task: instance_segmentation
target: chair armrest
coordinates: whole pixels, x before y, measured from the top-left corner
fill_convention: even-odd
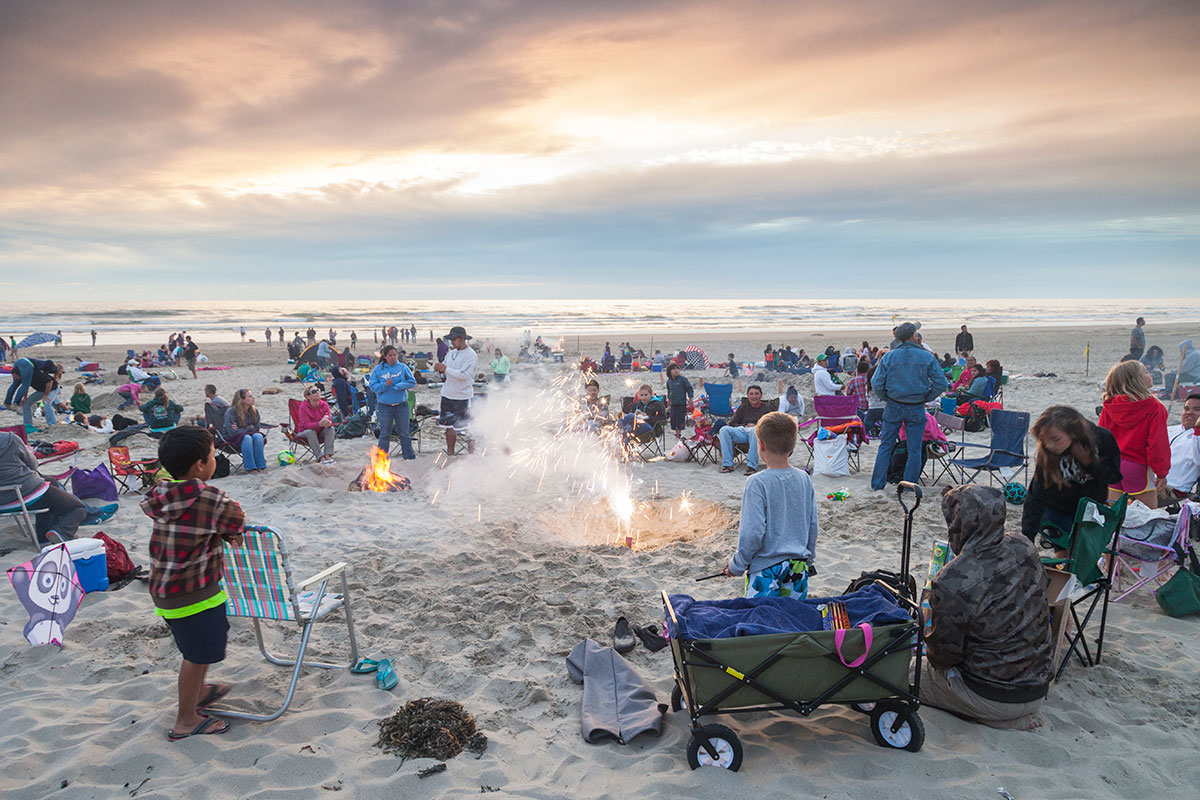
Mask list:
[[[1002,449],[996,449],[994,452],[1001,454],[1009,455],[1017,458],[1028,459],[1027,454],[1019,453]]]
[[[302,591],[313,585],[327,580],[333,576],[344,571],[348,565],[343,561],[333,565],[313,576],[297,584],[297,589]]]

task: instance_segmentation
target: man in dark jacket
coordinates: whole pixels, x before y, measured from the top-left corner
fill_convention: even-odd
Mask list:
[[[921,700],[927,704],[997,728],[1032,729],[1045,722],[1039,712],[1052,678],[1052,646],[1044,570],[1034,545],[1024,537],[1004,534],[1005,502],[1000,490],[990,487],[967,485],[945,489],[941,501],[954,558],[933,578],[930,596],[930,627],[926,640],[928,658],[922,675]]]
[[[966,325],[962,325],[960,331],[955,340],[955,349],[957,354],[965,358],[971,354],[974,349],[973,337]]]

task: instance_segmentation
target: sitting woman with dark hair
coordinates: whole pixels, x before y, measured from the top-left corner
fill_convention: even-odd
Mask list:
[[[1076,409],[1059,405],[1047,408],[1033,425],[1031,433],[1037,441],[1036,465],[1023,508],[1021,529],[1025,536],[1034,541],[1042,529],[1049,526],[1068,533],[1072,529],[1079,500],[1088,497],[1102,504],[1107,502],[1109,485],[1122,480],[1120,451],[1113,433],[1088,421]]]
[[[989,379],[982,365],[976,364],[971,369],[972,378],[967,388],[959,392],[955,396],[956,405],[980,400],[989,400],[991,396],[988,391],[989,385]]]

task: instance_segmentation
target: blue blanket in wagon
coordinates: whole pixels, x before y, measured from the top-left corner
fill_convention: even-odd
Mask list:
[[[687,639],[716,639],[769,634],[819,631],[823,629],[822,616],[817,606],[833,601],[844,602],[852,628],[864,622],[874,626],[908,622],[912,617],[898,605],[893,597],[879,587],[871,585],[850,594],[826,598],[802,598],[787,597],[745,598],[711,601],[698,601],[687,595],[670,595],[670,601],[679,622],[679,631],[675,630],[668,615],[667,622],[671,635]]]

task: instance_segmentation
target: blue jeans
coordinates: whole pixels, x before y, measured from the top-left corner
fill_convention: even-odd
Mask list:
[[[880,442],[871,478],[871,489],[880,490],[886,486],[887,474],[893,452],[896,446],[901,425],[905,428],[907,442],[922,442],[926,421],[926,412],[923,404],[909,405],[889,401],[884,411]],[[919,480],[922,464],[922,447],[908,447],[903,480],[915,483]]]
[[[22,407],[22,411],[23,421],[26,426],[32,426],[32,420],[33,410],[38,401],[46,397],[44,393],[40,391],[35,391],[26,397]],[[47,425],[54,425],[57,421],[56,412],[54,411],[53,404],[50,398],[46,398],[44,405],[44,409],[45,421]]]
[[[409,406],[407,402],[393,404],[377,403],[376,411],[379,428],[378,448],[386,453],[390,450],[391,436],[394,430],[400,437],[403,460],[412,460],[416,458],[409,430]]]
[[[724,425],[718,435],[722,458],[722,467],[733,467],[734,449],[734,444],[747,444],[749,448],[747,455],[747,467],[757,469],[759,465],[759,456],[756,437],[754,428],[744,428],[731,425]]]
[[[13,366],[14,373],[19,376],[20,381],[14,381],[6,392],[4,405],[8,405],[13,403],[20,404],[29,389],[34,369],[31,361],[26,358],[18,358]]]
[[[264,452],[265,438],[262,433],[254,432],[245,435],[241,440],[240,445],[244,466],[247,471],[257,469],[266,469],[265,453]]]

